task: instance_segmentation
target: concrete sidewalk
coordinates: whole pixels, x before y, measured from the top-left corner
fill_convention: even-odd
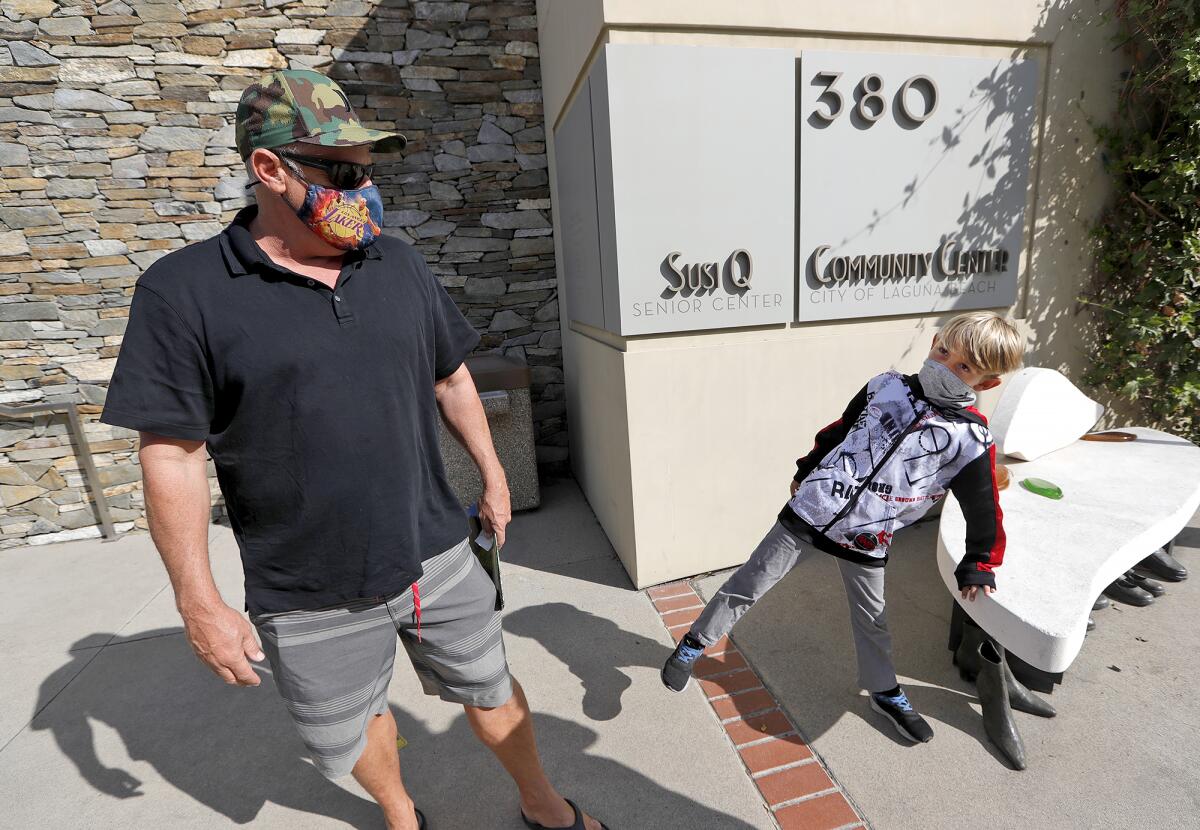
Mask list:
[[[740,620],[731,637],[874,828],[878,830],[986,828],[1022,830],[1110,827],[1196,828],[1200,806],[1200,772],[1191,760],[1200,756],[1200,703],[1195,656],[1200,649],[1200,514],[1178,538],[1175,554],[1191,571],[1191,580],[1167,586],[1167,594],[1145,609],[1116,604],[1093,614],[1097,624],[1058,690],[1048,698],[1059,714],[1050,720],[1014,713],[1026,747],[1027,771],[1008,770],[984,733],[974,686],[959,679],[946,646],[952,599],[939,578],[935,555],[937,523],[932,521],[898,533],[887,575],[888,612],[897,669],[914,703],[936,730],[932,743],[913,746],[898,737],[889,722],[869,709],[866,697],[856,687],[853,649],[843,588],[833,559],[821,556],[791,573]],[[711,597],[724,581],[726,573],[695,581],[703,597]]]
[[[265,668],[258,689],[228,688],[195,660],[184,638],[167,581],[148,534],[132,534],[110,545],[92,541],[6,551],[0,555],[0,777],[0,826],[18,828],[139,827],[214,827],[252,823],[265,828],[383,827],[376,809],[351,779],[330,784],[310,767]],[[530,699],[546,766],[558,787],[616,830],[774,828],[774,823],[699,689],[670,696],[657,679],[671,640],[646,596],[634,590],[574,483],[562,482],[546,487],[542,509],[516,517],[505,552],[506,624],[509,658]],[[409,746],[400,754],[407,784],[435,830],[519,830],[516,790],[496,761],[472,736],[461,709],[423,696],[401,652],[390,691],[391,706]],[[210,536],[214,571],[228,603],[241,607],[241,566],[230,530],[213,526]]]

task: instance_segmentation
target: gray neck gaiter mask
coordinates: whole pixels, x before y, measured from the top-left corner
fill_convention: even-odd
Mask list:
[[[939,407],[949,409],[960,409],[973,405],[977,398],[975,391],[944,365],[932,359],[927,359],[918,375],[921,386],[927,399]]]

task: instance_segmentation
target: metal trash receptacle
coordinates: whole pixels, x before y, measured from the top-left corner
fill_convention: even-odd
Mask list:
[[[528,365],[500,355],[486,354],[468,357],[465,362],[473,378],[486,414],[494,445],[507,477],[513,511],[532,509],[541,505],[533,428],[530,389],[531,375]],[[441,450],[449,481],[463,506],[475,503],[483,490],[478,470],[469,455],[450,433],[443,422],[439,422]]]

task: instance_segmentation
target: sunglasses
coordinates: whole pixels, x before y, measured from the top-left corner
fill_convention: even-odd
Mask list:
[[[317,169],[325,173],[333,187],[343,190],[356,189],[373,176],[374,164],[363,164],[318,158],[297,154],[287,151],[275,151],[285,162],[290,161],[300,165]],[[296,170],[294,164],[287,164],[289,168],[303,180],[307,181],[302,172]]]

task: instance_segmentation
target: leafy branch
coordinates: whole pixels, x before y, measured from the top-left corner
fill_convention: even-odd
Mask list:
[[[1112,11],[1122,27],[1117,46],[1129,57],[1131,68],[1121,85],[1116,122],[1096,130],[1114,183],[1114,197],[1092,232],[1098,244],[1097,274],[1085,303],[1094,313],[1096,351],[1085,381],[1136,403],[1142,415],[1163,428],[1200,443],[1200,143],[1200,0],[1117,0]]]

